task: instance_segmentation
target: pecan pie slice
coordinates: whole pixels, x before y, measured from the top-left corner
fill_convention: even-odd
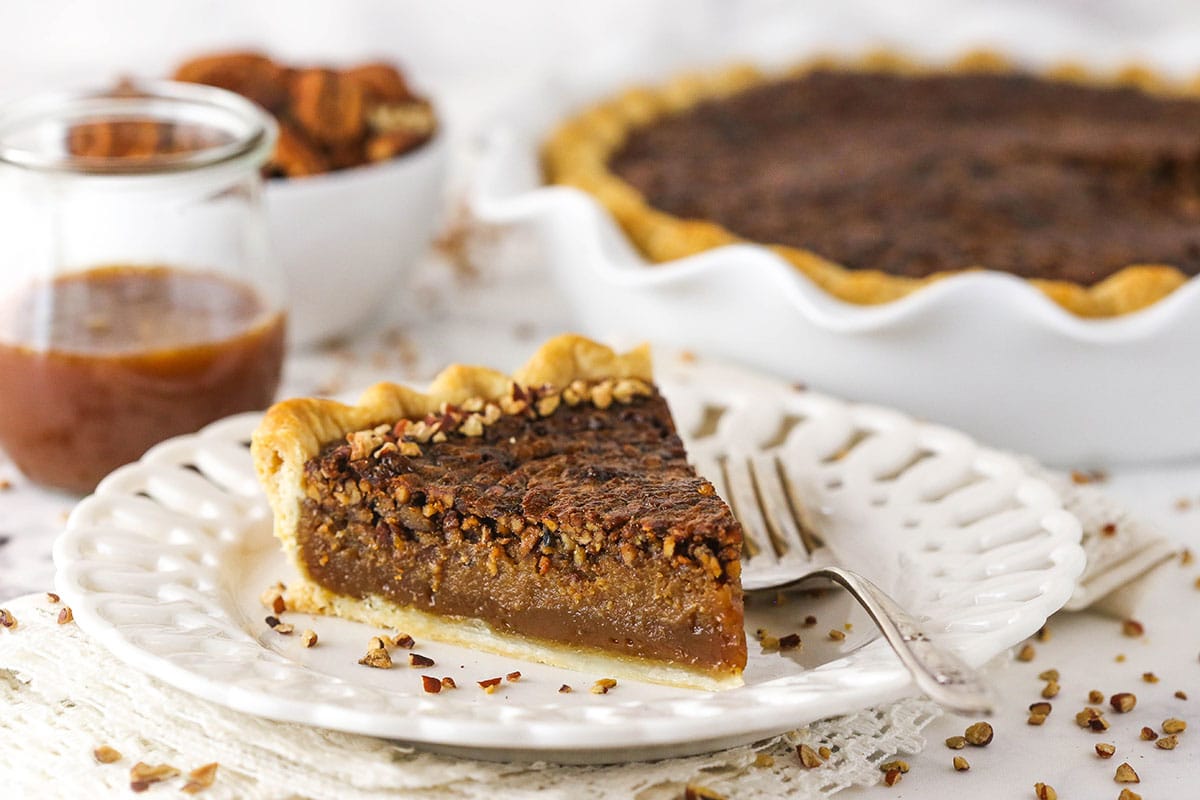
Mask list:
[[[488,369],[456,365],[442,372],[425,395],[393,383],[373,386],[354,407],[319,399],[290,399],[271,408],[252,440],[255,463],[274,512],[276,533],[302,578],[288,587],[288,605],[296,610],[337,615],[489,651],[601,674],[700,688],[737,686],[746,658],[740,571],[741,529],[711,485],[690,468],[666,403],[652,383],[646,348],[623,354],[570,334],[549,341],[512,378]]]

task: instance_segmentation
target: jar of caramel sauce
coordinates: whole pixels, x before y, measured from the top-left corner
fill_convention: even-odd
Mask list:
[[[193,431],[226,415],[268,406],[278,385],[285,346],[284,285],[271,254],[261,198],[260,168],[274,142],[275,126],[264,112],[238,96],[208,87],[151,83],[114,92],[36,98],[0,110],[0,445],[22,473],[38,483],[79,493],[90,491],[104,476],[166,438]]]

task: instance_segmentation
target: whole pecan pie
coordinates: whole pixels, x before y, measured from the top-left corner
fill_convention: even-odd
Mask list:
[[[708,76],[689,76],[657,89],[635,89],[583,112],[554,131],[544,151],[548,179],[589,191],[611,210],[633,240],[652,261],[667,261],[737,241],[766,244],[831,294],[853,303],[872,304],[895,300],[943,276],[969,269],[995,269],[1030,281],[1061,306],[1081,316],[1115,316],[1161,300],[1200,268],[1200,95],[1133,69],[1104,82],[1075,67],[1035,75],[1012,68],[996,57],[977,54],[948,69],[931,69],[881,54],[858,63],[815,62],[784,76],[767,76],[745,66]]]
[[[710,483],[690,468],[665,401],[653,384],[646,348],[622,355],[581,337],[563,336],[547,342],[513,378],[488,369],[457,365],[444,370],[425,394],[392,384],[378,384],[352,406],[321,399],[292,399],[272,406],[252,440],[255,464],[275,515],[275,531],[302,578],[287,589],[287,607],[394,627],[413,634],[594,673],[700,688],[740,685],[746,655],[740,575],[741,529]]]

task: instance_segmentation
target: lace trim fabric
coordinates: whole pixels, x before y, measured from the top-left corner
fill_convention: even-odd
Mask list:
[[[113,795],[129,793],[130,769],[138,761],[176,766],[185,774],[164,782],[176,791],[184,785],[186,772],[213,761],[220,763],[215,784],[201,795],[210,798],[336,797],[354,799],[401,797],[472,799],[514,797],[677,800],[689,782],[744,800],[827,797],[847,787],[874,785],[880,781],[879,764],[899,754],[913,754],[925,747],[921,732],[940,712],[930,701],[914,698],[832,719],[754,745],[693,757],[602,767],[491,763],[425,753],[380,739],[267,720],[228,710],[163,684],[127,666],[85,636],[74,624],[57,625],[58,608],[41,595],[28,595],[5,605],[19,621],[17,630],[0,633],[0,764],[11,796],[100,796],[101,787]],[[831,749],[832,757],[811,771],[800,765],[795,749],[800,744]],[[98,764],[91,753],[102,744],[115,748],[124,758],[112,764]]]

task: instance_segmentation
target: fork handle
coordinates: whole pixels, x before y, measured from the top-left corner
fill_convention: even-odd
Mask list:
[[[833,566],[812,571],[808,577],[824,577],[842,586],[860,603],[877,625],[885,639],[911,674],[918,687],[936,703],[957,713],[990,715],[995,710],[992,693],[980,674],[954,654],[937,645],[924,631],[918,621],[875,584],[857,573]]]

